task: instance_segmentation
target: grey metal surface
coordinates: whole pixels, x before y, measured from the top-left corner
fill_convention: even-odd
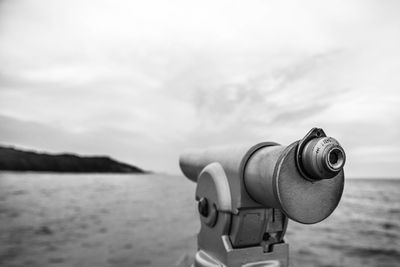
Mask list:
[[[254,148],[259,146],[270,145],[270,143],[262,143],[255,146],[244,146],[224,147],[220,147],[202,150],[191,150],[181,155],[179,162],[182,172],[192,181],[196,182],[203,169],[208,165],[212,163],[219,163],[222,167],[229,182],[231,193],[233,213],[237,214],[241,208],[252,207],[263,207],[260,203],[255,202],[248,194],[245,187],[243,177],[243,168],[248,158],[252,155],[247,153]]]
[[[323,179],[315,181],[310,181],[306,179],[299,173],[294,160],[296,153],[296,147],[297,143],[294,143],[287,148],[276,166],[274,177],[275,181],[274,185],[275,195],[283,212],[291,219],[301,223],[308,224],[316,223],[328,217],[334,210],[337,206],[341,198],[344,187],[344,173],[343,169],[338,175],[330,179]]]
[[[245,187],[251,198],[268,208],[280,208],[280,205],[275,196],[274,191],[274,169],[280,156],[286,148],[285,146],[266,146],[252,152],[244,168],[244,172],[243,176]]]

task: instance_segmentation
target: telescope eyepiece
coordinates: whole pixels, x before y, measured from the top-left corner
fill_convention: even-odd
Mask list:
[[[331,137],[318,137],[310,140],[304,147],[302,154],[302,165],[304,168],[304,170],[308,176],[315,180],[330,179],[336,176],[343,169],[345,162],[346,158],[345,153],[338,141]]]
[[[345,161],[345,154],[342,148],[340,147],[334,147],[328,151],[328,156],[326,157],[327,163],[327,165],[326,165],[330,170],[335,171],[339,171],[343,168]]]

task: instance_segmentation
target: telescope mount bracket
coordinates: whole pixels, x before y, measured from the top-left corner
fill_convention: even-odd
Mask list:
[[[198,250],[195,257],[194,267],[270,267],[274,266],[284,267],[288,266],[288,244],[283,242],[283,236],[286,229],[287,221],[287,217],[281,213],[279,209],[267,208],[263,208],[259,206],[242,207],[238,210],[233,208],[232,201],[231,179],[224,170],[220,163],[214,162],[206,166],[199,175],[197,182],[196,195],[200,215],[201,227],[198,236]],[[277,238],[276,242],[273,242],[275,234]]]

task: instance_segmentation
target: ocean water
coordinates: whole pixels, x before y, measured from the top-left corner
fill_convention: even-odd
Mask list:
[[[194,200],[195,184],[181,176],[153,175],[77,175],[67,174],[19,173],[2,172],[0,176],[0,266],[120,266],[175,266],[186,257],[191,258],[196,250],[196,235],[199,229],[198,217]],[[323,222],[313,225],[303,225],[293,222],[289,223],[286,240],[290,245],[290,266],[400,266],[400,180],[368,179],[347,180],[342,200],[335,212]]]

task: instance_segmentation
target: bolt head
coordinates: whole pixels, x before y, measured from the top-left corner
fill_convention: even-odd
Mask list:
[[[206,198],[203,197],[199,200],[198,205],[198,210],[201,215],[205,217],[207,217],[209,214],[209,207],[208,202]]]

